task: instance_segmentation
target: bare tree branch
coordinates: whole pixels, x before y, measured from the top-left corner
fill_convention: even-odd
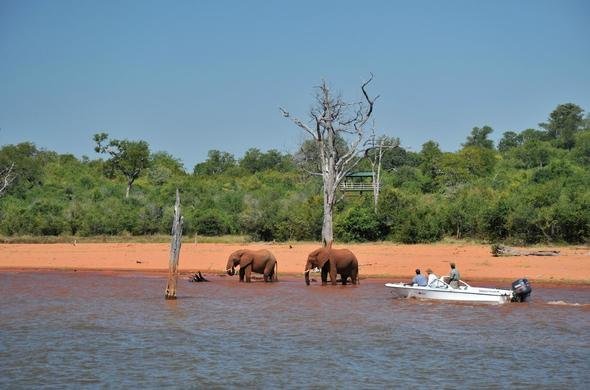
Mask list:
[[[14,180],[16,176],[13,171],[14,169],[14,161],[9,167],[1,170],[0,173],[0,196],[4,195],[3,194],[10,185]]]
[[[311,135],[315,137],[314,134],[310,128],[305,124],[297,118],[291,116],[289,112],[280,107],[279,108],[279,109],[282,113],[284,117],[291,119],[291,121],[301,128],[308,132]]]

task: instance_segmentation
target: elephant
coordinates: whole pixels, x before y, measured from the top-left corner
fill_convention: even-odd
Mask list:
[[[271,252],[265,249],[255,250],[242,249],[234,252],[230,255],[227,262],[226,271],[228,275],[233,276],[235,273],[235,267],[239,265],[239,282],[251,282],[251,272],[263,274],[265,282],[278,281],[278,267],[277,260]]]
[[[358,261],[355,255],[349,249],[332,249],[330,244],[330,246],[317,249],[309,254],[306,266],[304,271],[306,284],[310,285],[309,273],[312,269],[317,267],[321,269],[322,286],[327,284],[327,276],[329,272],[332,285],[336,285],[337,279],[337,274],[341,275],[342,284],[346,286],[349,276],[353,284],[359,283],[358,272]]]

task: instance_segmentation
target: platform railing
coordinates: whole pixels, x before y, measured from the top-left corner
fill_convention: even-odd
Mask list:
[[[374,187],[373,183],[357,183],[345,182],[340,184],[340,190],[345,191],[373,191]],[[381,188],[381,183],[376,183],[377,189]]]

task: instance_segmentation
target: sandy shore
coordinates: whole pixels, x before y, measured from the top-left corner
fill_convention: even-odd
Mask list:
[[[334,245],[338,248],[347,247],[355,253],[359,260],[361,277],[381,277],[409,279],[417,266],[424,270],[429,267],[437,274],[448,274],[450,261],[454,261],[465,281],[488,280],[513,280],[525,276],[537,282],[577,284],[590,284],[590,247],[549,248],[559,250],[561,255],[552,257],[527,256],[509,257],[493,257],[490,252],[490,246],[466,244],[406,245],[383,244],[356,244],[352,245]],[[0,244],[0,270],[23,269],[27,270],[42,269],[166,272],[168,268],[169,244],[108,243],[91,244]],[[308,253],[320,246],[315,243],[292,243],[270,244],[266,243],[238,244],[190,244],[182,245],[179,267],[182,273],[201,271],[206,274],[224,273],[228,255],[233,251],[245,247],[255,249],[266,248],[274,253],[278,261],[278,274],[302,275]]]

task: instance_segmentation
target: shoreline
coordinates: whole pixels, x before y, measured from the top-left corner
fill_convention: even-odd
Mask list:
[[[0,267],[0,274],[5,273],[68,273],[116,275],[159,276],[163,278],[167,277],[169,271],[158,269],[121,269],[87,268],[82,269],[70,268],[37,268],[15,267]],[[578,288],[590,287],[590,281],[586,280],[556,280],[534,279],[529,279],[536,286],[551,288],[567,287]],[[504,278],[483,277],[479,278],[476,277],[463,280],[473,286],[489,284],[504,285],[505,289],[516,279]],[[372,283],[377,282],[382,282],[386,283],[393,282],[403,282],[409,279],[409,275],[361,275],[360,280]],[[203,276],[216,279],[208,281],[217,281],[226,279],[230,282],[232,278],[237,282],[237,275],[232,277],[228,276],[220,271],[212,271],[202,272]],[[300,281],[304,282],[303,275],[294,273],[281,273],[279,282],[283,281],[294,282]],[[181,270],[179,274],[180,281],[184,280],[188,281],[188,277],[200,270]],[[253,273],[252,279],[254,283],[263,282],[262,277]],[[311,278],[319,282],[319,273],[317,276]]]
[[[437,275],[448,275],[450,261],[456,262],[462,279],[469,283],[488,282],[503,283],[526,277],[536,284],[561,285],[590,285],[590,247],[550,247],[560,251],[559,256],[522,256],[492,257],[489,245],[465,244],[430,244],[407,245],[384,243],[366,243],[362,244],[337,244],[334,248],[349,248],[358,257],[360,279],[386,279],[396,281],[410,280],[416,268],[432,268]],[[74,271],[168,274],[169,243],[81,243],[75,244],[0,244],[0,272]],[[180,255],[179,270],[182,276],[200,271],[208,275],[224,275],[228,254],[240,248],[258,249],[265,248],[274,253],[278,261],[278,274],[291,278],[302,277],[308,253],[319,247],[319,243],[255,243],[241,244],[209,243],[183,244]]]

